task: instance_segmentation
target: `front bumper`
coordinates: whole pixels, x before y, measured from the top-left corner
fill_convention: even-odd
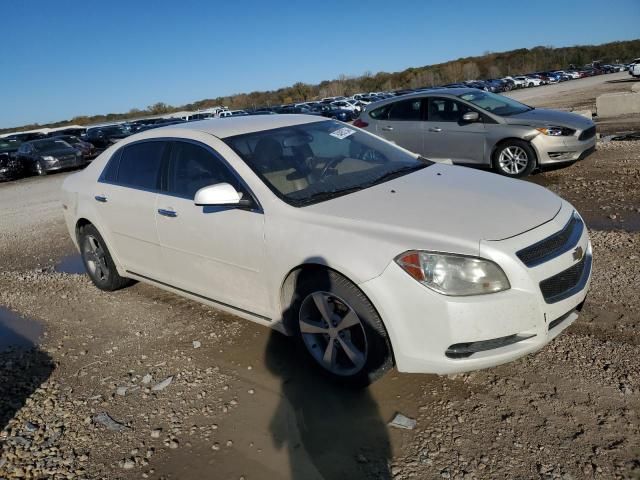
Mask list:
[[[493,260],[503,268],[511,284],[510,290],[493,294],[464,297],[452,297],[439,294],[418,283],[393,262],[386,269],[379,277],[363,283],[359,286],[373,303],[384,321],[393,347],[397,368],[404,372],[448,374],[490,367],[511,361],[538,350],[552,340],[577,319],[577,309],[584,301],[590,284],[591,270],[587,271],[583,288],[567,298],[551,303],[545,301],[540,288],[540,282],[568,269],[575,263],[571,251],[529,269],[515,256],[515,252],[557,232],[567,223],[572,208],[566,205],[552,221],[530,231],[507,240],[495,242],[480,242],[480,256]],[[577,243],[591,260],[591,245],[585,228]]]
[[[535,137],[531,142],[536,152],[539,165],[551,165],[582,160],[595,151],[597,140],[595,136],[589,139],[582,141],[575,136],[565,137],[551,137],[541,134]]]

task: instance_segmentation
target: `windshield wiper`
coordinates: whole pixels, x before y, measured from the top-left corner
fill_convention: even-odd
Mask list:
[[[419,164],[406,166],[396,170],[386,173],[372,181],[367,186],[373,185],[396,178],[405,174],[412,171],[416,171],[427,167],[430,164],[424,163]]]
[[[371,185],[368,184],[364,184],[352,187],[343,189],[324,191],[317,192],[306,197],[298,200],[293,200],[297,206],[304,206],[312,203],[316,203],[347,194],[355,192],[361,190]]]

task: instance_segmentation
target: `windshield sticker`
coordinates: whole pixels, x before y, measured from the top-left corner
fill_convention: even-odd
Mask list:
[[[337,138],[341,140],[350,136],[356,132],[355,130],[350,129],[346,127],[343,127],[329,134],[332,136]]]

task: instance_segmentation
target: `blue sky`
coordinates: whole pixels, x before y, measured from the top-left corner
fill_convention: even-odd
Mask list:
[[[566,46],[580,44],[593,44],[639,37],[640,0],[555,0],[547,1],[457,0],[452,2],[432,1],[306,1],[124,0],[77,1],[65,0],[24,0],[2,2],[2,43],[0,59],[0,127],[66,119],[78,115],[128,111],[132,107],[142,108],[159,101],[177,105],[201,99],[254,90],[273,89],[300,81],[313,83],[343,74],[356,75],[368,71],[395,71],[472,55],[539,45]]]

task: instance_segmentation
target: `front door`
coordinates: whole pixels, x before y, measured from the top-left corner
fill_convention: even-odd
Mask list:
[[[456,100],[446,97],[430,97],[427,112],[427,120],[425,124],[425,157],[435,159],[451,159],[454,163],[469,164],[485,164],[485,146],[486,132],[481,113],[479,122],[464,122],[462,116],[466,113],[473,110],[465,104]]]
[[[229,183],[246,195],[250,194],[218,154],[209,147],[195,142],[173,141],[167,172],[166,191],[158,195],[156,206],[157,229],[162,252],[164,271],[163,282],[220,303],[263,316],[270,316],[266,308],[269,304],[264,277],[265,254],[264,235],[264,216],[262,212],[229,207],[203,207],[194,205],[194,196],[200,188],[219,183]]]

